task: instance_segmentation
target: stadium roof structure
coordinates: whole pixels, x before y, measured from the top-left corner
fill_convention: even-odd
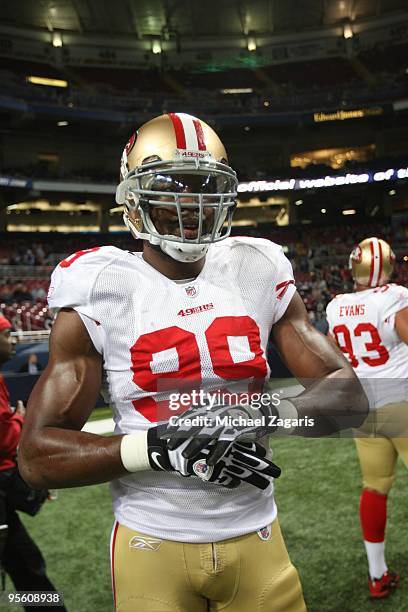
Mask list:
[[[228,64],[228,54],[224,54],[222,68],[261,66],[271,62],[294,61],[310,56],[342,54],[338,44],[320,48],[316,41],[327,39],[352,39],[369,31],[371,44],[375,43],[374,29],[392,28],[378,39],[408,38],[408,8],[405,0],[208,0],[204,3],[193,0],[89,0],[20,0],[3,3],[0,21],[1,53],[11,52],[18,47],[17,38],[45,43],[60,50],[62,64],[79,63],[86,65],[107,65],[129,67],[130,58],[115,56],[115,50],[132,49],[135,54],[141,54],[140,61],[149,64],[153,55],[159,63],[159,56],[165,56],[171,66],[176,58],[194,52],[190,60],[201,61],[201,69],[220,69],[219,58],[223,51],[241,52],[241,62]],[[296,41],[298,45],[296,52],[281,46]],[[89,47],[98,51],[98,55],[90,58]],[[266,48],[274,46],[273,53],[262,53]],[[31,59],[36,60],[36,52],[30,48]],[[23,58],[24,52],[19,49],[18,56]]]
[[[176,35],[185,40],[199,40],[215,36],[222,38],[247,36],[251,33],[262,35],[296,33],[339,25],[347,21],[353,22],[392,14],[407,9],[406,0],[306,0],[253,0],[249,1],[235,0],[208,0],[204,3],[190,0],[117,0],[113,3],[108,0],[49,0],[42,2],[34,0],[19,0],[19,2],[5,2],[2,7],[1,23],[21,28],[25,27],[82,34],[109,35],[113,37],[131,36],[140,39],[151,36],[162,35],[164,39]]]

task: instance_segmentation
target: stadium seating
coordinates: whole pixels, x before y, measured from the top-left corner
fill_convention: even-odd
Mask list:
[[[305,62],[278,63],[262,67],[260,71],[249,67],[224,70],[203,70],[199,71],[162,69],[119,69],[111,70],[91,66],[69,66],[68,76],[64,70],[51,65],[0,57],[0,81],[5,96],[39,102],[54,106],[70,107],[71,116],[75,115],[75,109],[88,108],[110,109],[125,112],[149,112],[153,115],[169,108],[183,107],[185,111],[215,115],[247,113],[251,115],[287,111],[309,111],[315,107],[328,108],[351,103],[387,100],[401,90],[401,95],[406,94],[405,61],[407,45],[385,45],[360,53],[359,60],[361,67],[358,71],[348,59],[340,56],[313,60]],[[69,87],[61,90],[28,84],[25,79],[28,74],[69,80]],[[227,96],[220,93],[224,88],[251,88],[254,92],[241,96]],[[118,116],[117,120],[122,122],[124,118]],[[268,107],[263,105],[267,97]]]
[[[45,303],[52,268],[68,255],[78,250],[106,244],[112,244],[126,250],[141,250],[141,241],[135,241],[128,233],[118,234],[79,234],[51,236],[44,237],[38,234],[3,234],[0,255],[1,276],[4,280],[0,285],[0,311],[13,321],[15,330],[31,331],[50,328],[53,319]],[[392,242],[395,251],[403,253],[408,229],[401,226],[396,236],[391,227],[377,222],[363,224],[312,227],[290,226],[286,228],[263,225],[261,231],[252,229],[245,233],[270,239],[284,246],[287,254],[293,265],[297,286],[313,321],[323,319],[327,303],[338,293],[352,291],[352,283],[347,265],[348,257],[354,245],[366,236],[376,235]],[[403,285],[408,285],[408,266],[400,258],[395,271],[395,281]],[[43,255],[38,261],[34,258],[32,265],[21,265],[28,251]],[[235,234],[242,234],[242,229],[238,228]]]

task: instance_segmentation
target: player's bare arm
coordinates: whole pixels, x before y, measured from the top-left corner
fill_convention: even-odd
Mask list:
[[[408,344],[408,308],[404,308],[398,312],[395,316],[395,328],[398,335],[401,340],[407,344]]]
[[[273,334],[276,345],[284,361],[295,377],[307,388],[300,396],[291,399],[297,410],[300,418],[307,416],[316,420],[317,428],[300,427],[294,432],[311,436],[326,435],[345,427],[358,427],[364,420],[368,412],[368,400],[352,368],[332,341],[315,329],[309,321],[305,307],[299,295],[295,293],[285,313],[273,328]]]
[[[102,359],[95,349],[79,315],[74,310],[64,309],[59,312],[50,337],[50,350],[48,366],[38,381],[29,399],[26,418],[19,453],[19,466],[25,480],[34,487],[67,487],[94,484],[110,480],[126,473],[120,457],[120,443],[123,436],[106,437],[81,431],[95,405],[101,385]]]

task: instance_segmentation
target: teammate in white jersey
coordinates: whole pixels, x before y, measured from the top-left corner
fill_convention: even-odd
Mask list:
[[[126,252],[112,247],[91,248],[68,257],[53,271],[48,304],[59,311],[51,334],[49,363],[30,398],[19,463],[26,480],[34,486],[67,487],[110,481],[116,521],[112,539],[112,572],[116,610],[201,612],[222,609],[226,612],[248,612],[256,602],[258,611],[305,611],[300,583],[280,535],[271,476],[279,474],[262,444],[242,441],[242,430],[231,425],[232,437],[227,446],[217,436],[191,451],[191,437],[172,450],[163,424],[194,402],[194,393],[223,390],[240,381],[240,403],[246,390],[251,402],[270,374],[265,354],[270,333],[293,374],[303,379],[307,390],[291,402],[265,403],[257,414],[263,417],[246,428],[256,439],[267,431],[270,417],[300,419],[292,433],[306,433],[305,418],[319,422],[309,435],[341,429],[344,414],[358,427],[367,415],[368,403],[357,377],[338,349],[310,325],[303,304],[295,289],[291,266],[278,245],[262,239],[228,238],[236,202],[237,180],[220,139],[206,123],[183,113],[170,113],[149,121],[130,139],[123,152],[117,201],[125,206],[125,222],[136,238],[143,238],[143,253]],[[80,431],[93,409],[105,370],[116,426],[114,435],[108,438]],[[256,404],[235,412],[246,419]],[[212,454],[222,444],[222,457]]]
[[[387,497],[394,480],[398,454],[408,466],[408,289],[389,282],[395,258],[390,246],[384,240],[373,237],[362,241],[350,254],[350,265],[355,283],[355,293],[336,296],[327,306],[327,316],[330,332],[358,375],[369,395],[372,412],[366,423],[355,439],[363,477],[363,489],[360,502],[360,517],[369,567],[369,588],[372,598],[382,598],[388,596],[399,583],[399,575],[389,571],[385,559],[385,540]]]

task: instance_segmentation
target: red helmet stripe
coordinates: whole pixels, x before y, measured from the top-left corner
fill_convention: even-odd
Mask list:
[[[199,150],[206,150],[206,146],[205,141],[204,134],[201,123],[199,120],[194,118],[193,123],[197,137],[198,147]]]
[[[173,124],[174,129],[176,138],[176,145],[178,149],[186,149],[186,138],[182,120],[180,118],[176,113],[169,113],[169,116]]]
[[[377,238],[373,238],[370,243],[371,260],[370,267],[370,273],[369,286],[374,287],[378,286],[380,282],[381,273],[383,264],[383,257],[381,245]]]
[[[372,240],[370,243],[371,260],[370,265],[370,271],[369,282],[368,284],[370,287],[373,286],[372,281],[373,283],[374,267],[374,263],[375,259],[374,254],[374,245]]]
[[[379,251],[379,264],[378,277],[377,284],[381,282],[382,271],[383,265],[383,255],[381,242],[378,240],[377,239]]]

